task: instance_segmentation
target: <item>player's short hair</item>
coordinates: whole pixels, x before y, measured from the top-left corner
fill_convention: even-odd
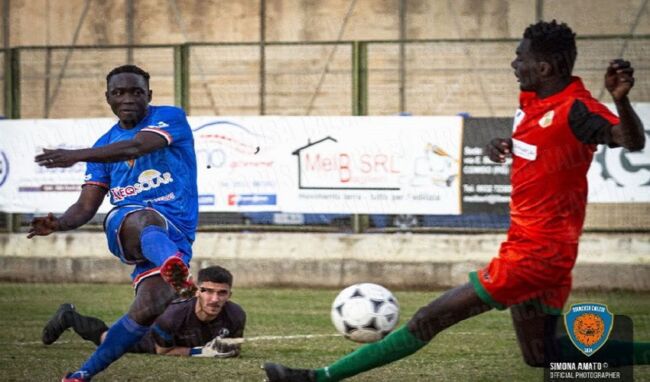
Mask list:
[[[567,77],[571,75],[577,55],[576,41],[575,38],[576,34],[564,23],[557,23],[555,19],[550,22],[540,21],[527,27],[524,32],[523,37],[531,41],[531,51],[538,59],[546,61],[552,64],[555,70],[562,76]]]
[[[139,75],[143,77],[146,83],[147,87],[149,87],[150,74],[139,67],[135,65],[123,65],[114,68],[107,74],[106,78],[107,86],[112,76],[123,73],[131,73]]]
[[[233,277],[230,271],[220,266],[212,266],[205,268],[201,269],[198,274],[198,283],[205,282],[210,282],[226,284],[232,287],[233,281]]]

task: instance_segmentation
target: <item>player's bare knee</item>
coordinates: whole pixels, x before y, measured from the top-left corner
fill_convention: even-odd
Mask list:
[[[142,231],[145,227],[153,225],[163,227],[165,227],[165,220],[157,213],[150,210],[142,210],[131,213],[124,220],[120,233],[120,240],[126,256],[129,260],[138,260],[143,258],[141,251],[141,245],[140,236]]]
[[[142,210],[136,211],[130,214],[125,218],[122,229],[122,232],[130,236],[135,236],[139,242],[140,233],[145,227],[153,225],[162,227],[166,226],[165,220],[156,212],[152,210],[144,209]]]

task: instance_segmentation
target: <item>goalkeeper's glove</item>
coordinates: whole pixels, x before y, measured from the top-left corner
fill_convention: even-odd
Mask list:
[[[205,345],[201,347],[194,347],[190,349],[190,356],[197,357],[229,358],[238,356],[240,349],[239,344],[229,344],[222,341],[220,336],[216,337]]]

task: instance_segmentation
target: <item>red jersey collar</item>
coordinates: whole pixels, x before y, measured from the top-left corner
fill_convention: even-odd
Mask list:
[[[545,98],[539,98],[535,92],[531,91],[522,91],[519,98],[520,108],[526,107],[536,103],[545,103],[552,104],[559,100],[566,98],[568,95],[586,91],[586,89],[580,77],[572,76],[571,81],[563,90]]]

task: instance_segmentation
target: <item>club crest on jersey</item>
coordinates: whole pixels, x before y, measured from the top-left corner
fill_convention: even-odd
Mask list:
[[[146,127],[148,128],[163,128],[170,127],[168,126],[170,125],[163,121],[159,121],[156,125],[150,125]]]
[[[153,169],[149,169],[142,172],[138,177],[138,181],[132,185],[128,185],[124,187],[117,187],[111,188],[110,192],[114,199],[114,201],[120,201],[124,199],[138,194],[142,192],[157,188],[165,184],[173,182],[173,179],[170,172],[161,173],[158,171]]]
[[[552,111],[547,112],[538,122],[541,127],[545,128],[551,125],[553,121],[554,115],[554,110],[550,110]]]
[[[573,304],[564,316],[565,327],[568,335],[571,341],[577,349],[587,356],[593,355],[605,344],[608,339],[613,326],[614,317],[605,304],[585,303]]]

